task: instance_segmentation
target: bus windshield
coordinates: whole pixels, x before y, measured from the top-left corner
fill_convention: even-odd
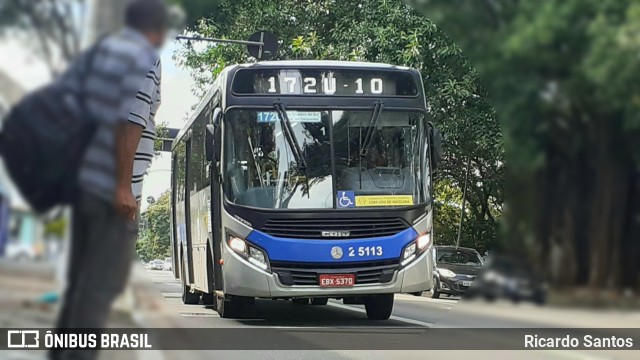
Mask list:
[[[270,209],[309,209],[407,206],[426,203],[430,187],[424,116],[419,112],[383,110],[372,124],[373,110],[358,111],[342,110],[286,110],[290,131],[276,109],[259,110],[230,109],[225,116],[223,167],[225,195],[229,201],[239,205]]]

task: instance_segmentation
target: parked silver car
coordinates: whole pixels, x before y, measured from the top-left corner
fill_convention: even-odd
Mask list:
[[[164,268],[164,261],[157,259],[150,262],[150,269],[153,270],[163,270]]]

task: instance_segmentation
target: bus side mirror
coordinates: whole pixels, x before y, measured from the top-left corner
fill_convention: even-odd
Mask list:
[[[220,121],[222,113],[221,108],[215,108],[212,118],[212,122],[206,126],[205,144],[206,160],[209,161],[215,161],[219,160],[219,144],[215,141],[219,139],[218,132],[220,128]]]
[[[431,153],[432,159],[432,168],[434,172],[438,167],[438,165],[442,157],[443,153],[443,136],[441,131],[431,126],[430,137],[430,142],[432,145]]]
[[[215,156],[214,143],[215,127],[211,124],[207,124],[206,129],[205,145],[206,159],[208,161],[213,161]]]

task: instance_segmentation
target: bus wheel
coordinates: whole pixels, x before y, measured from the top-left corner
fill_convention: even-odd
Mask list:
[[[392,312],[394,301],[394,294],[383,294],[381,295],[377,295],[366,297],[364,302],[367,316],[370,320],[386,320],[390,318]]]
[[[200,297],[198,293],[191,292],[190,286],[186,284],[186,267],[183,259],[181,272],[182,298],[183,303],[189,305],[194,305],[199,303]]]
[[[236,296],[228,296],[224,297],[220,296],[216,296],[216,310],[221,318],[240,318],[247,315],[252,309],[255,302],[255,298]]]
[[[433,283],[433,287],[431,295],[432,298],[437,299],[439,298],[441,293],[440,293],[438,289],[439,287],[439,283],[438,279],[434,276]]]
[[[311,304],[314,305],[327,305],[328,301],[328,298],[312,298],[311,300]]]
[[[205,305],[215,305],[215,294],[213,293],[203,293],[202,296],[202,303]]]
[[[309,299],[307,298],[295,298],[291,300],[294,305],[308,305],[309,303]]]

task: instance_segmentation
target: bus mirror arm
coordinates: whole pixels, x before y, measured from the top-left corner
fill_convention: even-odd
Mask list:
[[[215,161],[219,161],[220,153],[219,148],[219,144],[217,140],[220,139],[219,133],[220,129],[220,122],[222,115],[222,111],[219,107],[214,110],[212,118],[212,122],[206,125],[205,144],[206,160],[211,162]]]
[[[207,124],[206,128],[205,147],[206,156],[206,160],[210,162],[214,161],[215,157],[215,129],[214,125],[210,124]]]

